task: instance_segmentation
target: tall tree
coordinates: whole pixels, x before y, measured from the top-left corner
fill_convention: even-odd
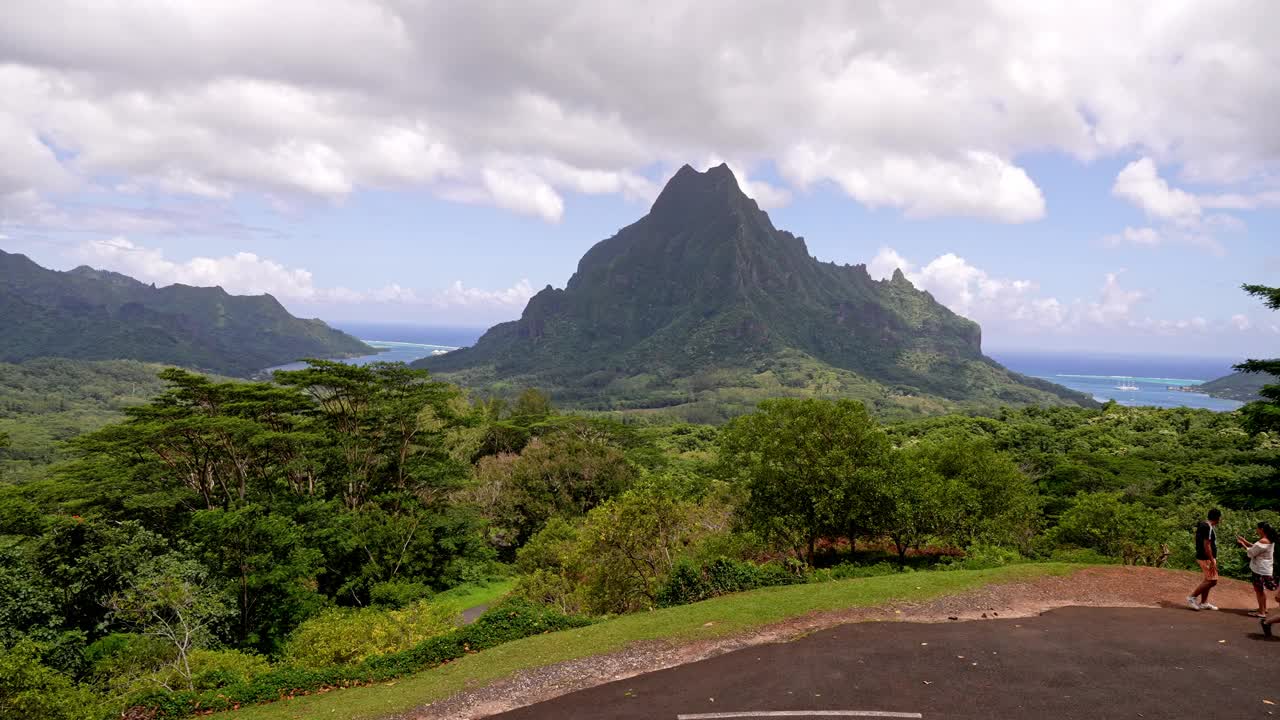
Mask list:
[[[890,447],[887,437],[861,403],[848,400],[777,399],[761,402],[758,412],[733,420],[720,435],[723,469],[744,483],[750,494],[742,509],[745,521],[758,531],[803,552],[811,564],[818,537],[846,532],[851,525],[869,516],[881,499],[877,491]]]
[[[1280,383],[1264,386],[1259,392],[1263,399],[1246,405],[1242,410],[1248,429],[1255,433],[1274,431],[1280,431]],[[1280,289],[1256,284],[1244,284],[1243,289],[1249,294],[1262,299],[1265,305],[1273,310],[1280,310]],[[1261,360],[1251,359],[1236,366],[1237,370],[1249,373],[1267,373],[1280,378],[1280,359]]]
[[[167,369],[159,374],[170,388],[150,403],[125,410],[129,421],[106,427],[76,440],[77,447],[88,455],[100,454],[112,457],[121,468],[145,466],[150,475],[170,486],[184,487],[197,494],[206,509],[239,507],[250,501],[253,493],[271,493],[277,485],[286,485],[302,495],[316,492],[315,467],[306,458],[308,448],[319,440],[307,430],[302,413],[309,405],[306,397],[294,389],[259,383],[214,382],[203,376],[179,369]]]
[[[1262,399],[1247,404],[1240,411],[1244,418],[1245,427],[1253,434],[1267,433],[1273,436],[1280,435],[1280,382],[1263,386],[1258,392]],[[1269,477],[1259,478],[1242,487],[1237,486],[1237,493],[1244,504],[1256,507],[1275,507],[1280,493],[1280,459],[1272,452],[1268,459],[1272,469]],[[1236,366],[1237,370],[1249,373],[1266,373],[1280,380],[1280,359],[1251,359]],[[1266,306],[1273,310],[1280,310],[1280,288],[1246,283],[1242,288],[1249,294],[1261,298]]]
[[[317,416],[337,454],[337,470],[343,479],[342,496],[348,507],[355,508],[385,493],[412,493],[428,504],[441,497],[441,492],[465,478],[465,467],[449,456],[444,438],[446,432],[464,419],[458,408],[459,393],[456,387],[429,379],[427,371],[410,369],[401,363],[373,363],[361,366],[322,360],[308,360],[309,367],[298,371],[278,371],[274,378],[283,385],[299,388],[315,402]]]

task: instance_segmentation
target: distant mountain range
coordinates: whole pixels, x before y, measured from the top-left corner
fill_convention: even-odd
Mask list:
[[[464,385],[501,393],[525,386],[546,389],[560,404],[584,409],[674,413],[691,420],[714,420],[749,409],[761,398],[776,396],[836,396],[863,399],[883,415],[900,416],[1022,405],[1096,404],[1090,397],[1051,383],[1013,373],[981,353],[981,329],[917,289],[899,272],[885,281],[872,280],[865,267],[823,263],[810,256],[803,239],[774,228],[767,214],[742,192],[732,172],[723,165],[701,173],[685,165],[668,183],[646,216],[588,250],[564,289],[545,288],[530,300],[520,320],[493,326],[471,347],[416,363]]]
[[[59,357],[96,360],[127,359],[170,364],[244,377],[264,368],[308,357],[343,357],[376,352],[362,342],[319,321],[295,318],[271,295],[234,296],[217,287],[195,287],[177,284],[159,288],[117,273],[82,266],[63,273],[43,268],[23,255],[0,251],[0,361],[18,362],[37,357]]]

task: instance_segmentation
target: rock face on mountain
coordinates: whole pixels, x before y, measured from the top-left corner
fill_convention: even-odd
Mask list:
[[[1058,386],[1013,374],[982,354],[980,326],[951,312],[898,273],[886,281],[872,280],[864,265],[840,266],[811,258],[803,239],[774,228],[767,214],[741,191],[732,172],[724,165],[699,173],[686,165],[672,177],[645,217],[587,251],[564,290],[547,287],[530,300],[520,320],[493,326],[474,346],[419,363],[462,384],[501,391],[528,385],[550,390],[559,403],[583,408],[635,410],[668,408],[696,420],[716,419],[745,410],[762,397],[787,395],[853,396],[866,401],[887,415],[907,415],[1009,404],[1089,404],[1091,399]]]
[[[319,321],[295,318],[270,295],[234,296],[219,288],[174,285],[158,288],[117,273],[82,266],[66,272],[46,270],[23,255],[0,252],[0,361],[15,362],[42,356],[100,360],[127,359],[166,363],[231,375],[248,375],[261,369],[307,357],[341,357],[375,352],[368,345]]]

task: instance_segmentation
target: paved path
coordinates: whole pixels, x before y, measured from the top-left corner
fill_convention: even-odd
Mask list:
[[[769,716],[757,713],[786,711],[793,718],[856,717],[851,711],[880,711],[891,717],[988,720],[1007,718],[1280,718],[1280,641],[1265,642],[1254,621],[1236,612],[1194,612],[1173,608],[1069,608],[1056,609],[1039,617],[933,624],[871,622],[839,626],[792,642],[751,647],[698,662],[606,684],[492,717],[508,720],[664,720]]]
[[[487,603],[464,609],[461,614],[463,625],[474,623],[484,612],[488,610],[492,603]]]

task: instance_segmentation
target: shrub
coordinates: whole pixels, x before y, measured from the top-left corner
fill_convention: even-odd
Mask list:
[[[441,664],[473,652],[532,635],[587,625],[590,621],[584,618],[568,616],[523,600],[509,598],[485,613],[473,624],[428,638],[405,650],[368,658],[357,664],[317,668],[283,665],[215,690],[171,692],[156,690],[133,697],[130,706],[163,718],[177,718],[200,712],[228,710],[245,705],[276,700],[292,695],[333,687],[345,687],[387,680]]]
[[[1115,564],[1118,560],[1112,557],[1105,556],[1092,549],[1084,548],[1061,548],[1053,550],[1048,559],[1052,562],[1088,564]]]
[[[817,570],[811,573],[808,578],[809,582],[822,582],[858,578],[874,577],[894,574],[903,570],[902,566],[886,561],[882,561],[872,564],[842,563],[833,567]]]
[[[1016,550],[993,545],[979,544],[968,548],[963,557],[947,557],[938,564],[938,569],[947,570],[974,570],[989,569],[1024,562],[1025,558]]]
[[[575,582],[564,574],[542,569],[537,569],[531,573],[521,576],[512,591],[513,596],[538,604],[547,606],[567,614],[579,614],[584,612],[586,605],[582,584]]]
[[[399,609],[423,600],[429,599],[433,593],[424,583],[397,579],[374,584],[370,589],[370,602],[374,605],[394,609]]]
[[[372,657],[405,650],[430,637],[449,631],[457,626],[457,609],[453,604],[420,601],[400,610],[388,610],[380,608],[345,609],[336,608],[325,611],[303,623],[291,636],[285,646],[284,657],[289,662],[303,667],[314,668],[355,664]]]
[[[255,677],[270,671],[270,664],[264,657],[235,650],[195,650],[190,657],[193,681],[196,690],[210,690],[251,681]]]
[[[173,663],[176,658],[176,649],[165,641],[155,637],[131,633],[113,633],[97,640],[84,650],[84,657],[90,665],[90,678],[110,695],[129,695],[155,686],[154,677],[164,667]]]
[[[768,546],[756,533],[748,531],[735,532],[724,531],[714,533],[702,538],[688,549],[684,554],[701,564],[711,562],[720,557],[744,560],[760,557],[768,552]]]
[[[103,708],[99,707],[99,701],[89,689],[75,683],[69,677],[41,663],[42,648],[27,639],[22,641],[0,653],[0,720],[95,720],[103,715]]]
[[[1100,493],[1079,493],[1069,509],[1060,516],[1057,526],[1049,533],[1048,540],[1055,545],[1089,548],[1110,556],[1119,556],[1127,546],[1149,545],[1158,542],[1166,532],[1165,524],[1160,516],[1144,505],[1125,501],[1120,493]]]
[[[764,587],[791,584],[803,581],[803,577],[792,573],[779,564],[771,563],[761,565],[722,557],[701,565],[686,558],[676,563],[667,579],[660,588],[657,597],[659,607],[668,607],[696,602],[725,594]]]

